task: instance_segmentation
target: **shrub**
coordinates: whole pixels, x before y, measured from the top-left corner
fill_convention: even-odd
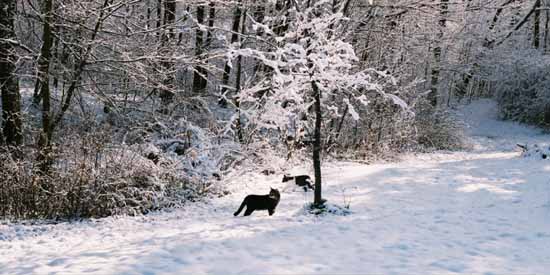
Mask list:
[[[466,148],[466,138],[464,132],[464,124],[453,115],[449,110],[443,109],[432,110],[432,107],[427,104],[429,103],[423,103],[417,107],[414,124],[417,132],[416,137],[418,145],[425,149],[448,150],[456,150]]]
[[[548,128],[550,127],[550,76],[548,73],[550,70],[550,57],[543,55],[537,51],[522,51],[517,54],[504,58],[497,63],[499,70],[492,75],[495,84],[493,88],[499,107],[500,114],[503,119],[518,121]]]
[[[161,156],[156,164],[146,157],[145,152],[138,146],[131,147],[120,145],[104,144],[95,137],[75,138],[73,142],[66,142],[54,149],[54,163],[48,173],[41,173],[33,158],[37,155],[36,148],[24,148],[25,152],[19,159],[13,158],[8,151],[0,152],[0,216],[15,219],[38,218],[57,219],[61,218],[98,217],[122,214],[136,215],[163,208],[181,205],[188,200],[195,200],[203,196],[208,190],[209,184],[186,175],[176,161],[171,160],[168,156]]]

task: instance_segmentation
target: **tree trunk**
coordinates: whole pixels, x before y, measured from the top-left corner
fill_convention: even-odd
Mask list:
[[[210,49],[213,38],[213,37],[212,33],[215,21],[215,15],[216,11],[215,4],[212,0],[210,3],[209,1],[209,7],[208,26],[209,28],[207,33],[206,44],[206,48],[209,49]]]
[[[52,11],[53,0],[46,0],[43,7],[44,21],[41,52],[38,62],[38,77],[39,97],[34,99],[36,104],[42,100],[42,130],[38,142],[39,151],[37,161],[38,159],[40,170],[45,173],[46,173],[50,165],[51,140],[53,133],[51,118],[51,104],[50,99],[51,95],[49,87],[49,69],[51,61],[51,49],[53,44],[52,23],[53,18]]]
[[[435,107],[437,105],[439,94],[438,87],[439,85],[441,58],[443,38],[443,35],[446,25],[448,9],[448,0],[440,0],[440,9],[439,30],[437,35],[436,44],[435,48],[433,50],[434,62],[433,66],[431,70],[431,87],[430,92],[428,95],[428,99],[431,105]]]
[[[204,91],[207,86],[207,73],[204,67],[200,64],[196,65],[193,76],[193,87],[192,89],[194,93],[198,93]],[[201,27],[197,27],[196,34],[195,48],[195,52],[196,60],[200,62],[203,58],[202,55],[204,51],[204,46],[203,42],[204,38],[204,31],[202,31]],[[204,4],[199,4],[197,7],[197,22],[202,25],[205,20],[205,8]]]
[[[255,21],[262,24],[264,23],[265,15],[265,3],[261,2],[254,7],[254,11],[253,16]],[[263,71],[267,71],[267,66],[264,66],[262,62],[258,60],[254,66],[253,73],[253,75],[257,76],[259,72]],[[257,37],[261,38],[264,34],[264,30],[262,28],[258,28],[256,32],[256,37]]]
[[[40,88],[39,97],[35,102],[42,100],[42,134],[40,142],[41,148],[49,145],[49,141],[53,135],[50,130],[51,118],[51,110],[49,82],[49,69],[51,61],[51,49],[53,44],[52,23],[53,18],[52,11],[53,0],[46,0],[44,3],[43,12],[45,20],[44,19],[43,33],[42,37],[43,43],[41,49],[41,53],[38,62],[38,73],[39,83],[38,87]]]
[[[163,86],[160,90],[160,96],[163,107],[173,102],[174,92],[174,74],[173,70],[174,66],[173,62],[169,58],[169,53],[171,52],[169,49],[171,41],[175,38],[175,30],[176,4],[176,0],[166,0],[164,10],[164,31],[162,37],[161,46],[163,49],[164,61],[162,62],[162,66],[164,70]]]
[[[316,81],[312,81],[312,85],[314,96],[315,123],[314,137],[313,148],[313,161],[315,181],[314,200],[314,206],[318,207],[323,205],[324,201],[322,198],[321,161],[321,124],[322,120],[321,105],[321,92],[317,85]]]
[[[157,33],[157,38],[160,42],[163,31],[161,28],[162,24],[162,16],[163,18],[162,9],[162,0],[157,0],[156,7],[157,18],[156,21],[156,28],[158,32]]]
[[[549,45],[550,39],[549,40],[550,28],[550,10],[547,9],[549,8],[548,4],[545,4],[545,8],[546,10],[545,14],[546,14],[545,22],[545,26],[544,45],[544,50],[545,54],[547,54],[549,49]]]
[[[536,0],[535,5],[534,18],[533,37],[533,45],[535,49],[539,49],[540,47],[540,31],[541,11],[541,0]]]
[[[19,90],[18,78],[16,74],[16,65],[15,63],[17,59],[14,45],[11,41],[17,39],[14,30],[14,21],[17,1],[13,0],[3,1],[0,5],[0,39],[5,39],[0,41],[0,83],[2,107],[3,136],[7,145],[17,146],[21,145],[23,140],[22,133],[21,104],[21,98]]]
[[[229,80],[231,72],[231,65],[230,60],[225,62],[224,69],[222,79],[221,98],[219,104],[224,107],[227,105],[226,96],[227,98],[227,87],[229,83]],[[241,0],[239,0],[235,8],[233,16],[232,28],[231,43],[237,42],[240,23],[241,19],[241,15],[242,11],[240,6]]]
[[[237,135],[239,143],[244,143],[243,132],[241,122],[240,99],[239,95],[241,90],[242,63],[242,57],[240,54],[237,59],[237,63],[236,80],[235,85],[236,95],[237,95],[234,99],[234,103],[238,113],[238,116],[236,121]],[[241,29],[240,33],[243,34],[245,33],[246,22],[246,10],[243,15],[243,20]],[[242,50],[242,38],[239,38],[239,42],[241,43],[240,47]]]

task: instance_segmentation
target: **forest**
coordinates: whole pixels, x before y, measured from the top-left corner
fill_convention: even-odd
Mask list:
[[[228,218],[249,191],[265,193],[270,186],[281,187],[281,179],[297,173],[309,174],[311,191],[293,195],[309,214],[337,213],[346,216],[354,207],[367,184],[336,188],[335,182],[344,183],[346,176],[335,171],[363,164],[365,171],[384,165],[396,165],[412,157],[421,178],[423,155],[452,159],[490,146],[510,145],[501,152],[516,150],[516,142],[526,151],[541,142],[550,125],[550,0],[78,0],[1,0],[0,5],[0,222],[47,223],[86,221],[109,217],[144,217],[194,209],[197,205],[222,203]],[[447,267],[436,272],[474,272],[482,270]],[[330,271],[338,273],[339,269],[307,269],[291,273]],[[200,269],[183,272],[216,273],[225,271]],[[454,175],[468,176],[469,171],[454,171]],[[499,271],[515,275],[516,268]],[[290,197],[283,192],[280,203]],[[369,271],[397,271],[390,268]]]
[[[546,94],[548,85],[549,17],[546,1],[447,1],[280,0],[276,1],[180,1],[173,0],[143,1],[12,1],[3,2],[0,40],[0,63],[2,95],[1,213],[5,217],[98,217],[119,213],[141,213],[200,197],[219,186],[215,182],[232,169],[253,164],[266,172],[275,171],[268,163],[271,157],[314,161],[316,185],[321,185],[320,163],[326,158],[360,160],[390,158],[403,152],[443,149],[455,150],[464,147],[460,123],[448,114],[456,103],[480,97],[496,97],[503,118],[545,126],[550,122],[550,107]]]
[[[503,117],[543,125],[550,123],[550,109],[545,99],[547,53],[549,16],[544,1],[397,1],[104,1],[8,1],[4,3],[1,26],[2,116],[2,215],[15,217],[100,216],[129,211],[145,211],[162,206],[166,199],[200,196],[213,179],[249,160],[258,163],[272,155],[290,158],[312,154],[317,168],[323,157],[358,159],[385,157],[404,151],[430,149],[456,149],[462,147],[459,126],[447,113],[454,103],[474,97],[493,96],[498,99]],[[61,205],[50,205],[52,199]]]

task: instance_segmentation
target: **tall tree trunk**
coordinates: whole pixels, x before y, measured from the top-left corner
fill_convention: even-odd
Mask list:
[[[549,40],[550,28],[550,10],[547,9],[550,8],[550,7],[547,2],[546,4],[545,2],[545,10],[546,8],[545,17],[545,26],[544,45],[544,52],[547,54],[549,51],[549,46],[550,38]]]
[[[224,107],[228,104],[225,98],[227,98],[227,85],[228,87],[231,71],[231,65],[230,60],[225,62],[222,79],[221,98],[219,104]],[[242,10],[240,6],[241,0],[239,0],[236,5],[233,16],[232,28],[231,43],[237,42]]]
[[[202,92],[206,89],[207,85],[207,73],[205,68],[200,64],[196,65],[193,76],[193,87],[192,89],[194,93]],[[204,32],[201,27],[197,27],[196,33],[195,48],[195,53],[196,59],[199,63],[202,62],[204,49]],[[205,7],[202,3],[197,6],[197,23],[203,25],[205,20]]]
[[[22,132],[21,105],[21,98],[19,90],[18,78],[16,74],[16,60],[17,60],[15,48],[12,41],[16,40],[14,28],[14,23],[17,1],[15,0],[7,0],[0,3],[0,83],[2,107],[2,121],[3,125],[2,130],[5,141],[7,145],[17,146],[21,144],[23,139]],[[0,143],[3,141],[0,138]]]
[[[163,30],[161,29],[162,23],[163,14],[162,13],[162,0],[157,0],[156,7],[156,11],[157,17],[156,21],[157,37],[158,41],[161,41]]]
[[[210,49],[212,41],[213,41],[213,35],[212,33],[215,21],[215,17],[216,9],[215,2],[211,1],[210,3],[209,1],[209,6],[208,25],[209,29],[208,27],[206,42],[206,48],[209,49]]]
[[[533,36],[533,45],[535,49],[539,49],[540,47],[540,31],[541,11],[541,0],[536,0],[535,5],[534,17]]]
[[[165,0],[164,15],[164,30],[161,43],[162,51],[165,56],[163,58],[162,66],[164,70],[163,82],[163,86],[160,90],[160,96],[163,107],[171,103],[172,103],[174,95],[174,83],[175,79],[174,74],[174,66],[173,62],[169,59],[168,55],[170,55],[170,44],[173,40],[175,36],[175,32],[176,4],[176,0]]]
[[[430,92],[428,95],[428,99],[431,105],[435,107],[437,105],[439,94],[438,88],[440,80],[440,70],[443,39],[443,36],[446,25],[448,9],[448,4],[449,0],[440,0],[440,15],[438,32],[436,41],[436,45],[433,50],[434,61],[433,66],[431,70],[431,87]]]
[[[254,8],[253,17],[255,21],[261,24],[265,23],[264,22],[265,16],[265,3],[261,2],[255,4],[257,5],[252,8]],[[264,66],[262,62],[258,60],[254,66],[253,73],[255,75],[256,75],[261,71],[266,71],[266,66]],[[256,32],[256,37],[261,37],[265,34],[263,28],[258,28]]]
[[[240,98],[239,96],[241,89],[242,65],[242,57],[240,54],[237,58],[237,66],[235,86],[235,92],[237,96],[234,99],[234,103],[238,113],[237,120],[236,119],[237,136],[240,143],[244,142],[242,125],[241,124]],[[242,15],[243,21],[241,25],[241,29],[240,34],[243,35],[245,34],[246,20],[246,11]],[[239,39],[241,50],[243,47],[242,42],[242,36]]]
[[[321,92],[317,85],[319,85],[314,81],[311,83],[314,95],[315,126],[314,134],[313,151],[313,161],[315,181],[314,200],[314,206],[319,207],[325,202],[322,198],[322,194],[321,163],[321,124],[322,120],[321,105]]]
[[[51,95],[49,87],[49,71],[51,60],[51,50],[53,43],[52,25],[53,19],[52,8],[53,10],[53,0],[46,0],[43,7],[44,21],[42,37],[43,43],[41,49],[41,53],[38,62],[38,77],[39,83],[38,87],[40,88],[39,97],[35,102],[42,100],[42,132],[39,141],[39,147],[43,149],[48,147],[52,136],[51,127],[51,106],[50,99]],[[44,152],[40,153],[44,155]],[[41,159],[43,159],[42,155]]]

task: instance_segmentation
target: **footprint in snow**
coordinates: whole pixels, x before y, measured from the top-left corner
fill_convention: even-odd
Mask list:
[[[66,262],[67,258],[58,258],[53,260],[48,263],[48,266],[57,266],[62,265]]]
[[[450,260],[442,260],[431,263],[430,266],[446,270],[452,272],[459,273],[463,272],[466,268],[464,264]]]

